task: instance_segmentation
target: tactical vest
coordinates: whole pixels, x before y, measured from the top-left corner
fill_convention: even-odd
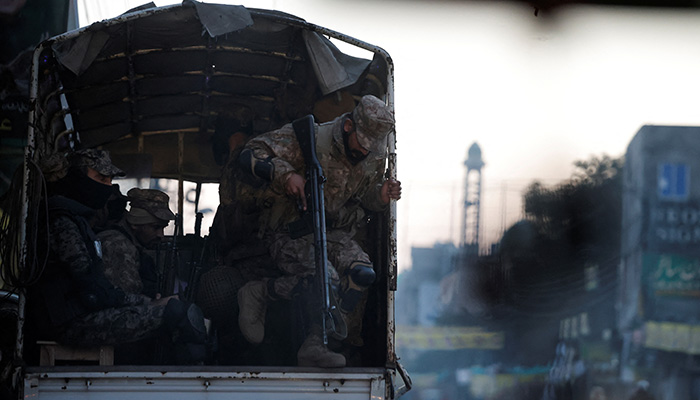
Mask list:
[[[91,259],[90,268],[84,275],[76,277],[71,275],[69,266],[62,263],[51,250],[47,265],[37,285],[31,289],[31,293],[42,300],[48,319],[53,327],[60,327],[73,319],[94,311],[116,306],[122,304],[124,300],[124,293],[112,285],[104,275],[102,268],[101,245],[99,240],[85,218],[80,215],[81,209],[73,201],[58,196],[49,199],[49,212],[51,221],[61,217],[67,217],[77,226]],[[48,232],[53,235],[57,232]]]

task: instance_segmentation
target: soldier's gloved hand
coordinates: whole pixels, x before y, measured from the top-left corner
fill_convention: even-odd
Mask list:
[[[305,193],[305,189],[304,191],[306,181],[301,175],[291,172],[287,177],[285,183],[285,190],[287,195],[294,197],[300,202],[303,211],[307,211],[307,205]]]

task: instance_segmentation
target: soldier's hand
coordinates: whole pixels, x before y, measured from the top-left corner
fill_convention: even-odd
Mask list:
[[[285,184],[285,190],[288,195],[296,198],[301,205],[304,212],[307,208],[307,205],[304,187],[306,182],[304,178],[300,175],[296,173],[291,173],[287,178]]]
[[[159,297],[155,299],[154,298],[151,302],[152,305],[160,306],[158,305],[167,305],[170,299],[174,298],[178,298],[178,296],[176,295],[170,295],[172,296],[164,297]]]
[[[401,197],[401,181],[391,179],[384,182],[381,188],[381,199],[384,204],[388,204],[392,200],[399,200]]]

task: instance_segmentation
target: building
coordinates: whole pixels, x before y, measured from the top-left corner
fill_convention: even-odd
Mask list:
[[[660,126],[643,126],[628,145],[623,182],[622,229],[619,302],[617,324],[623,340],[621,378],[626,381],[645,380],[651,382],[651,391],[662,400],[687,400],[700,397],[700,271],[700,159],[697,154],[700,147],[700,127]]]

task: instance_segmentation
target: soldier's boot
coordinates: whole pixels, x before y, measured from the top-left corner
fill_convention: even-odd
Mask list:
[[[175,354],[175,359],[178,364],[198,364],[204,362],[208,356],[207,343],[207,333],[203,313],[199,307],[194,304],[183,302],[177,299],[171,299],[167,304],[165,309],[163,318],[166,325],[171,332],[175,332],[174,338]]]
[[[313,331],[309,334],[297,353],[298,366],[309,367],[338,368],[346,367],[346,358],[341,354],[333,352],[324,344],[320,332],[320,328],[311,330]]]
[[[265,321],[268,298],[268,292],[266,283],[262,281],[250,281],[239,290],[237,296],[239,308],[239,317],[238,315],[239,328],[245,339],[252,344],[258,344],[263,341],[265,330]]]

